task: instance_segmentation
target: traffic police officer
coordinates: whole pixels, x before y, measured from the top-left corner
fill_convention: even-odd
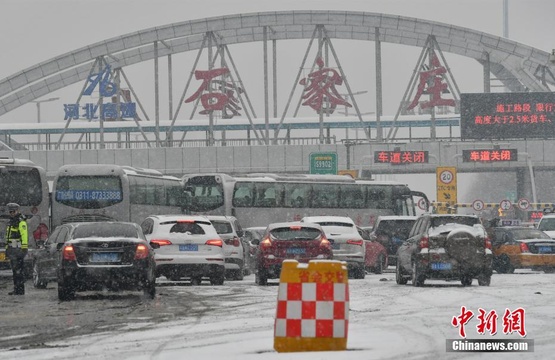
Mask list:
[[[28,233],[27,224],[25,218],[20,212],[20,206],[15,203],[10,203],[6,205],[10,218],[6,231],[5,237],[6,243],[6,256],[9,258],[13,274],[14,290],[13,292],[9,292],[9,295],[24,295],[25,291],[24,284],[25,280],[24,269],[24,259],[28,250]]]

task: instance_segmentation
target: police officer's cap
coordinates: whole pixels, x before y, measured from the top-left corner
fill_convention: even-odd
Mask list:
[[[15,211],[19,211],[20,207],[17,203],[9,203],[8,202],[7,207],[8,212]]]

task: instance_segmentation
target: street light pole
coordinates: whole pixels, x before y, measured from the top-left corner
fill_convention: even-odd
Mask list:
[[[41,122],[41,114],[40,105],[41,103],[54,101],[59,99],[59,97],[52,97],[54,98],[49,98],[44,100],[40,100],[32,101],[31,102],[36,104],[37,112],[37,123],[40,124]],[[40,132],[38,135],[38,146],[40,146],[41,139]],[[41,130],[39,129],[38,129],[39,131]]]

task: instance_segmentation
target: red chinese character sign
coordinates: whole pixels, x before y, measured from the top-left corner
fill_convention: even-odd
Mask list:
[[[301,79],[299,83],[305,87],[302,99],[306,99],[301,105],[309,106],[318,113],[324,112],[332,114],[338,105],[350,107],[353,106],[343,99],[335,87],[343,84],[343,79],[339,73],[334,69],[325,67],[322,59],[318,58],[316,61],[319,69],[309,74],[307,78]],[[329,108],[324,108],[325,103]]]
[[[395,165],[417,164],[428,163],[428,157],[429,159],[428,151],[374,151],[374,163],[385,163]]]
[[[243,91],[232,83],[226,80],[230,73],[228,68],[218,68],[210,70],[195,70],[195,78],[202,81],[202,83],[195,93],[185,100],[185,104],[194,101],[200,98],[200,102],[204,109],[198,113],[205,115],[221,110],[222,118],[228,119],[241,114],[237,111],[242,109],[239,105],[238,99],[235,95],[236,89],[239,96]]]
[[[441,64],[437,56],[433,50],[430,50],[430,65],[428,70],[419,73],[419,82],[417,92],[414,98],[406,110],[410,110],[414,108],[418,105],[423,109],[439,106],[456,106],[455,100],[442,98],[442,94],[448,90],[448,85],[444,80],[445,75],[447,72],[446,68]],[[422,95],[429,95],[429,101],[419,101]]]

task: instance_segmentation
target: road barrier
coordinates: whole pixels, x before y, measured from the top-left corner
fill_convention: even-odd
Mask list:
[[[278,352],[327,351],[346,350],[348,329],[349,305],[349,297],[348,280],[346,263],[332,260],[314,260],[306,264],[301,264],[294,260],[284,260],[281,271],[274,331],[274,349]]]

